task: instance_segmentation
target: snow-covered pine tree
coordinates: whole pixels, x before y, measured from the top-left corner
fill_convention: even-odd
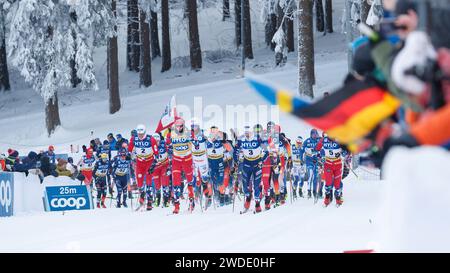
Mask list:
[[[260,0],[260,5],[262,6],[261,13],[261,20],[265,22],[265,39],[266,45],[271,47],[270,48],[273,50],[275,50],[276,45],[272,40],[274,36],[277,31],[277,19],[276,8],[278,5],[278,1],[280,0]]]
[[[6,38],[6,10],[8,6],[9,8],[9,3],[4,0],[0,0],[0,91],[5,90],[10,90],[9,74],[8,69],[7,61],[6,44],[5,40]]]
[[[298,0],[298,58],[299,80],[299,94],[308,96],[314,98],[313,87],[315,83],[314,66],[314,47],[313,24],[313,5],[312,1]]]
[[[276,26],[277,30],[271,38],[271,44],[275,44],[275,61],[276,65],[284,65],[287,60],[287,53],[293,51],[294,51],[293,38],[294,34],[293,27],[293,22],[295,6],[294,0],[266,0],[266,7],[271,8],[271,4],[275,4],[277,22]]]
[[[115,23],[112,17],[110,6],[106,4],[109,0],[77,0],[73,6],[73,1],[39,0],[23,0],[15,2],[11,11],[14,15],[11,22],[11,29],[8,41],[9,54],[11,62],[20,72],[27,82],[31,84],[34,90],[43,97],[46,107],[46,123],[48,135],[51,135],[60,123],[58,105],[57,93],[60,88],[71,86],[71,77],[70,61],[74,59],[77,76],[81,81],[81,88],[85,90],[97,90],[98,88],[94,72],[94,66],[92,58],[92,49],[94,44],[99,45],[114,32],[113,27]],[[75,12],[78,18],[75,29],[70,19],[70,12]],[[72,33],[73,28],[77,34],[75,39]]]
[[[169,0],[161,0],[161,16],[162,24],[161,22],[162,28],[162,67],[161,72],[163,72],[168,71],[171,67],[171,56],[170,33],[169,10]]]

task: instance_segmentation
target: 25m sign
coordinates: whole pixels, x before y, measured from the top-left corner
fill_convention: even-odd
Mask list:
[[[84,186],[58,186],[46,187],[45,196],[45,201],[46,211],[56,211],[79,210],[93,209],[90,192],[88,191],[87,187],[83,185]]]
[[[11,173],[6,173],[2,172],[1,174],[0,172],[0,217],[12,216],[13,215],[14,193],[14,175]]]

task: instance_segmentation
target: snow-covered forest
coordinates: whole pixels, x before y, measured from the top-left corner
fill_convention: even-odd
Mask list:
[[[242,54],[249,71],[281,69],[287,63],[299,66],[298,85],[299,94],[314,97],[313,87],[315,83],[314,66],[314,47],[322,54],[331,54],[344,49],[345,21],[366,20],[371,1],[350,0],[349,15],[345,11],[344,1],[319,0],[311,1],[277,0],[211,0],[207,1],[169,0],[40,0],[0,0],[0,87],[1,108],[9,112],[14,104],[9,102],[40,104],[45,115],[46,132],[50,136],[61,123],[59,108],[78,100],[89,100],[107,92],[102,99],[109,101],[109,113],[113,114],[121,110],[121,97],[126,96],[130,89],[147,89],[151,92],[164,82],[173,86],[183,77],[188,77],[193,82],[219,74],[228,77],[238,76],[243,68]],[[330,41],[342,40],[335,47],[322,49]],[[333,36],[323,41],[323,35]],[[41,97],[41,102],[37,101],[35,93]],[[355,24],[349,28],[355,33]],[[323,91],[317,88],[315,93]]]

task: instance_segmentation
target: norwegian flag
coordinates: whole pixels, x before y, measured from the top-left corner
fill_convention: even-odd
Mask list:
[[[176,102],[175,95],[173,95],[171,99],[167,105],[166,106],[160,120],[156,129],[155,132],[160,132],[172,126],[175,121],[180,118],[177,116],[176,107]]]

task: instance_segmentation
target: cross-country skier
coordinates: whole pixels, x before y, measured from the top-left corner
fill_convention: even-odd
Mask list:
[[[296,197],[297,193],[297,186],[299,190],[298,192],[299,196],[299,197],[303,197],[303,189],[302,191],[304,180],[304,175],[306,171],[305,168],[306,167],[303,161],[303,148],[302,150],[303,142],[303,138],[300,136],[298,136],[295,142],[296,143],[291,146],[292,148],[292,176],[294,177],[293,186],[293,196]]]
[[[324,168],[325,178],[326,182],[325,189],[325,198],[324,202],[325,206],[329,205],[332,199],[332,194],[333,186],[335,190],[334,195],[337,205],[342,205],[343,201],[341,197],[342,195],[341,183],[342,173],[342,150],[340,144],[332,139],[325,135],[318,144],[316,148],[321,149],[321,152],[325,159]]]
[[[199,187],[203,189],[200,194],[203,194],[206,198],[206,208],[210,207],[212,200],[212,191],[210,183],[209,168],[207,153],[207,138],[204,134],[204,131],[200,127],[199,121],[194,118],[191,122],[191,128],[192,150],[194,169],[194,179]]]
[[[184,119],[180,118],[175,121],[173,128],[167,138],[169,146],[170,152],[172,155],[172,180],[174,191],[174,205],[175,207],[173,213],[178,215],[180,207],[180,203],[179,200],[183,189],[181,188],[182,176],[182,171],[187,179],[188,186],[189,202],[190,200],[189,210],[192,211],[195,205],[194,200],[193,177],[192,141],[191,143],[190,133],[186,130]]]
[[[285,179],[286,163],[290,155],[290,145],[289,141],[281,131],[281,127],[278,125],[274,125],[268,128],[268,146],[271,151],[271,157],[268,157],[264,163],[263,168],[263,184],[265,188],[265,193],[267,197],[267,192],[272,182],[275,200],[274,201],[278,204],[284,204],[286,193],[286,183]],[[270,203],[265,202],[266,209],[270,208]]]
[[[152,196],[153,194],[151,185],[152,181],[152,175],[151,173],[156,164],[155,158],[158,154],[158,148],[155,139],[151,136],[146,133],[146,129],[144,125],[141,124],[136,127],[137,136],[131,138],[130,143],[128,148],[130,152],[134,152],[136,156],[136,177],[140,195],[139,202],[141,206],[144,204],[146,194],[147,192],[147,210],[152,210]],[[144,179],[146,179],[146,185],[144,185]]]
[[[231,202],[231,194],[233,186],[232,176],[231,174],[231,170],[233,166],[233,155],[234,153],[233,148],[232,141],[227,139],[223,144],[225,150],[224,151],[224,179],[223,186],[225,190],[225,204],[230,204]]]
[[[169,180],[170,170],[169,163],[169,159],[167,149],[167,145],[165,141],[159,133],[154,133],[153,137],[156,141],[158,148],[157,164],[156,165],[153,174],[153,180],[155,185],[156,195],[156,206],[158,207],[161,202],[161,186],[163,191],[163,203],[166,208],[168,205],[170,195]]]
[[[242,153],[243,159],[243,188],[245,195],[244,212],[248,211],[250,205],[251,197],[250,187],[251,180],[253,177],[253,190],[255,201],[255,212],[261,212],[260,199],[260,187],[262,170],[262,163],[266,158],[268,156],[266,151],[262,149],[263,142],[261,138],[257,136],[252,136],[252,132],[250,126],[244,126],[244,134],[237,142],[234,152],[234,161],[238,162],[239,157]]]
[[[106,195],[106,191],[107,187],[111,190],[111,185],[109,179],[110,170],[111,166],[110,162],[106,153],[102,153],[99,160],[95,164],[93,172],[93,175],[95,179],[95,184],[97,191],[97,208],[106,208],[105,203]]]
[[[130,167],[131,161],[127,151],[125,148],[121,148],[118,153],[118,156],[115,157],[112,166],[112,175],[114,179],[117,190],[117,208],[120,208],[122,206],[127,207],[127,202],[126,204],[127,196],[127,189],[128,179],[130,172]],[[123,199],[121,202],[122,196],[123,193]]]
[[[210,170],[210,176],[212,185],[214,192],[219,194],[219,201],[221,206],[223,206],[225,201],[225,188],[223,184],[224,180],[224,155],[225,151],[224,144],[226,141],[226,134],[220,132],[218,126],[212,126],[210,129],[210,134],[206,142],[208,162]]]
[[[80,170],[82,175],[85,177],[84,182],[90,189],[92,181],[93,175],[93,171],[95,163],[95,159],[92,148],[88,148],[86,151],[86,155],[83,155],[79,162],[78,162],[77,166],[79,166],[79,170]]]
[[[310,137],[303,142],[303,147],[304,161],[306,165],[308,181],[308,198],[311,198],[311,191],[313,194],[314,198],[317,198],[317,182],[318,170],[317,166],[318,162],[318,157],[320,149],[316,148],[319,140],[319,135],[316,129],[312,129],[310,133]]]
[[[97,154],[96,152],[97,159],[100,159],[101,155],[102,154],[104,153],[108,155],[108,159],[111,160],[111,151],[109,142],[106,140],[104,140],[103,143],[103,145],[100,145],[97,149]]]

